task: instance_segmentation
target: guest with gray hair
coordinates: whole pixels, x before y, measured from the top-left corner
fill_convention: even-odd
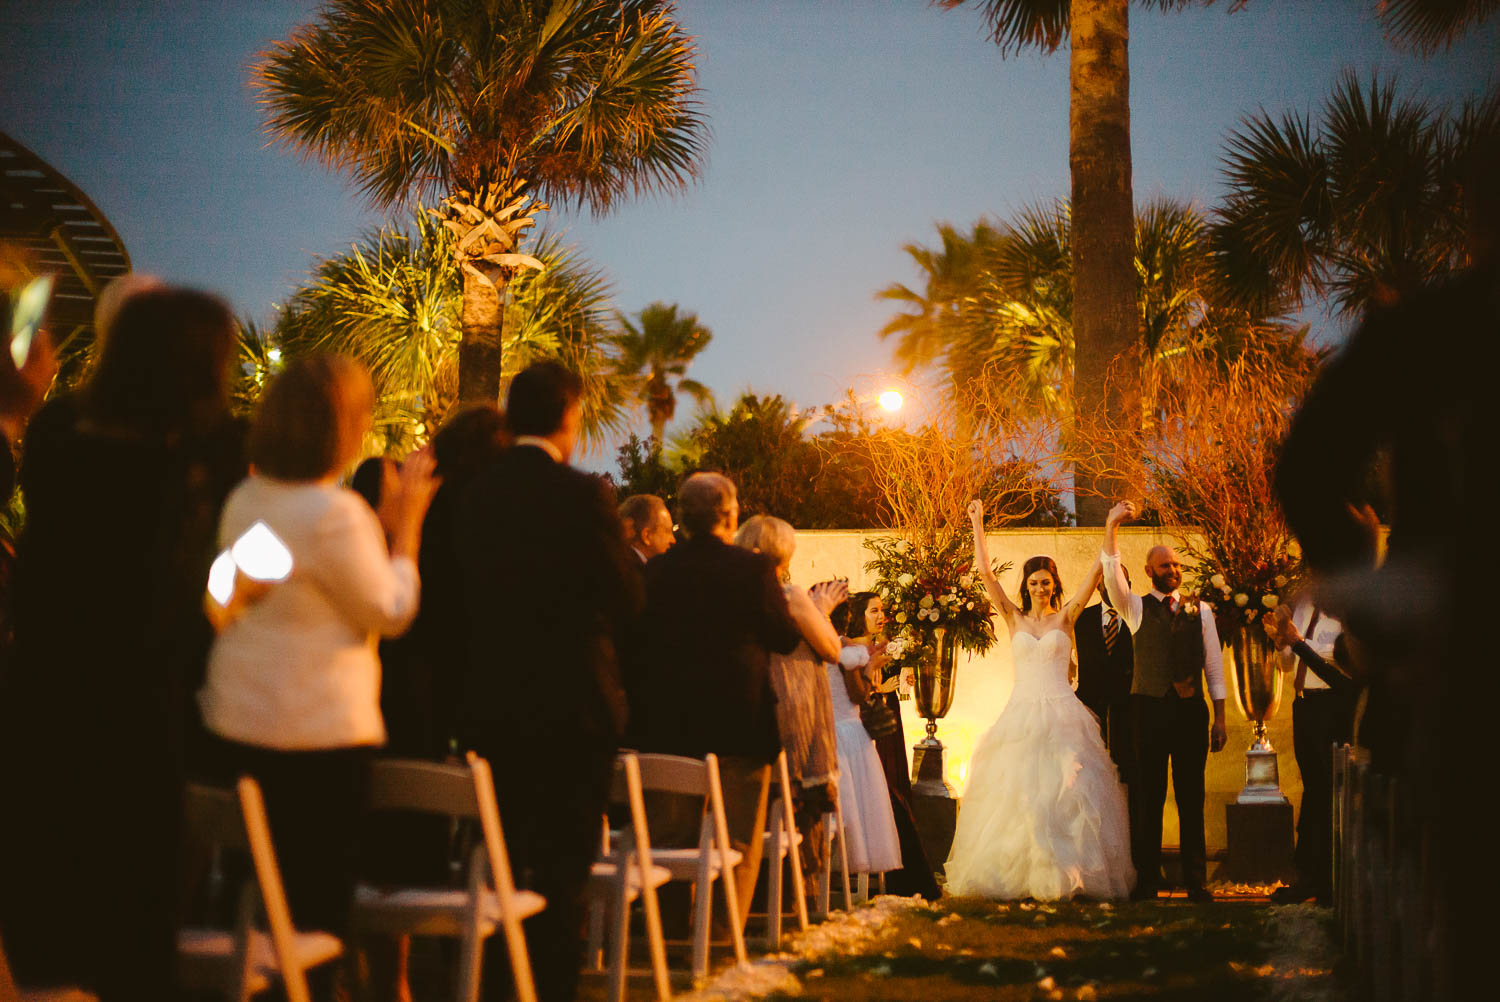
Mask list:
[[[643,565],[653,557],[665,552],[674,544],[673,521],[664,501],[655,495],[638,494],[627,497],[620,505],[619,513],[625,532],[625,540]]]
[[[720,757],[731,840],[745,855],[737,874],[740,914],[732,919],[744,925],[760,861],[771,769],[781,747],[770,670],[771,654],[789,654],[804,641],[770,556],[733,546],[739,513],[735,484],[719,473],[696,473],[683,482],[678,498],[680,527],[687,538],[645,565],[646,607],[639,625],[638,666],[631,674],[632,735],[640,750],[699,757],[711,752]],[[680,831],[653,823],[653,833],[665,843],[695,844],[699,813],[682,812]]]

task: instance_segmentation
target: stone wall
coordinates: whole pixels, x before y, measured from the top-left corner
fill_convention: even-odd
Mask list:
[[[981,658],[960,654],[955,700],[949,715],[939,722],[938,735],[948,750],[948,782],[961,793],[966,780],[967,764],[975,742],[1003,709],[1014,681],[1008,641],[1002,625],[1000,642]],[[988,545],[992,558],[1015,565],[1000,580],[1015,598],[1019,587],[1019,568],[1027,558],[1040,554],[1051,555],[1057,563],[1065,593],[1070,595],[1098,554],[1102,540],[1101,529],[1010,529],[990,535]],[[1206,834],[1209,853],[1226,848],[1226,817],[1224,806],[1234,799],[1244,782],[1244,752],[1251,744],[1251,727],[1236,707],[1228,664],[1225,678],[1228,686],[1228,743],[1223,751],[1210,755],[1206,772]],[[804,586],[837,576],[849,578],[852,590],[868,589],[872,580],[863,567],[868,556],[862,540],[881,533],[854,531],[801,531],[791,568],[792,580]],[[1286,701],[1268,728],[1271,742],[1280,753],[1281,786],[1294,804],[1300,803],[1301,781],[1292,752],[1290,706]],[[1126,527],[1120,531],[1120,549],[1138,590],[1143,586],[1145,553],[1155,544],[1174,541],[1160,529]],[[903,717],[908,746],[921,738],[926,725],[905,702]],[[1169,794],[1163,829],[1164,845],[1178,843],[1177,816]]]

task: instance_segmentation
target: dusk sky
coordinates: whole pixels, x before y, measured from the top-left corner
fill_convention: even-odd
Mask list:
[[[1029,203],[1067,196],[1067,51],[1001,59],[976,10],[942,11],[921,0],[688,0],[679,5],[682,23],[698,40],[702,100],[714,131],[703,181],[679,197],[631,203],[603,220],[547,214],[615,283],[617,307],[631,313],[655,299],[698,312],[715,337],[692,371],[726,402],[743,389],[782,393],[803,406],[830,402],[850,386],[868,392],[890,368],[890,346],[875,336],[894,306],[873,298],[890,281],[918,281],[902,243],[933,241],[936,220],[967,226],[983,213],[1002,219]],[[116,226],[138,269],[218,291],[242,314],[264,322],[321,255],[335,254],[381,220],[340,177],[267,143],[247,70],[257,52],[315,14],[313,0],[0,0],[0,125],[81,186]],[[1373,21],[1374,0],[1256,0],[1236,15],[1225,1],[1174,15],[1131,10],[1134,185],[1137,202],[1167,194],[1210,207],[1221,191],[1218,163],[1225,136],[1247,112],[1317,109],[1345,68],[1396,74],[1402,91],[1440,100],[1475,94],[1494,84],[1500,29],[1495,20],[1447,52],[1424,60],[1392,50]],[[1325,343],[1338,340],[1338,325],[1316,311],[1309,317]]]

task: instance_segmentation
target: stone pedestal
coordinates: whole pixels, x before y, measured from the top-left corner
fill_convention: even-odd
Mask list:
[[[1251,883],[1289,882],[1295,877],[1293,858],[1294,834],[1292,805],[1284,799],[1280,802],[1260,803],[1237,802],[1226,805],[1228,850],[1225,862],[1216,875],[1218,879],[1234,882]]]
[[[912,809],[922,847],[935,872],[941,871],[951,849],[955,831],[958,801],[944,777],[944,748],[934,736],[928,736],[913,747]]]

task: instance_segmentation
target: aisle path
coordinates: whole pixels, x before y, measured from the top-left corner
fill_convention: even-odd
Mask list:
[[[1260,901],[1226,900],[1199,907],[1183,900],[1146,904],[1003,904],[973,899],[946,899],[931,907],[908,899],[880,898],[870,905],[817,927],[792,942],[792,952],[755,961],[747,972],[727,970],[687,1000],[824,999],[846,1002],[881,999],[945,1002],[952,1000],[1060,999],[1309,1000],[1344,1001],[1345,995],[1332,969],[1337,955],[1330,938],[1331,914],[1308,906],[1275,907]]]

